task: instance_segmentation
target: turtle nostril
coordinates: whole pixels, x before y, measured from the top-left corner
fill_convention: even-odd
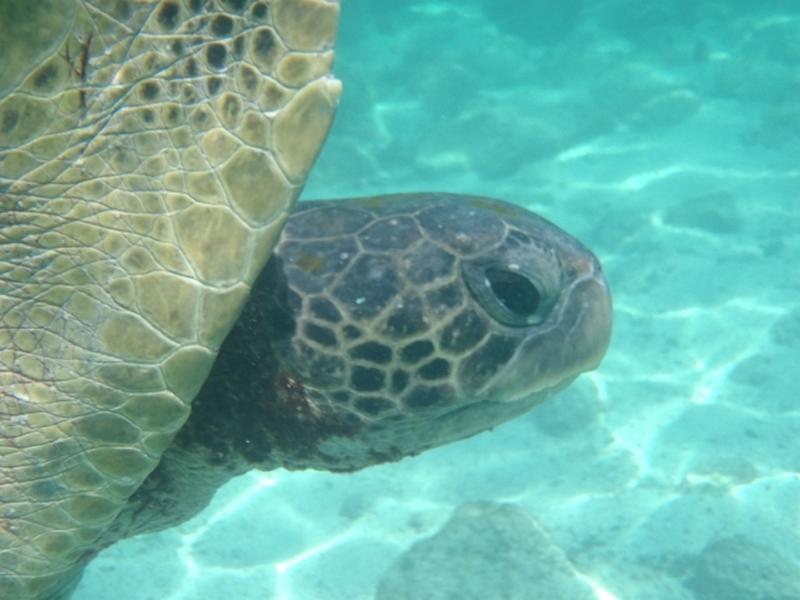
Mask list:
[[[486,269],[485,276],[494,295],[507,309],[515,315],[526,319],[535,315],[540,306],[541,296],[535,285],[526,277],[514,272],[493,267]]]

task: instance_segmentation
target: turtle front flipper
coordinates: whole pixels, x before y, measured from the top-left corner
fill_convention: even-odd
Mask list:
[[[191,399],[199,389],[256,276],[265,261],[325,137],[338,100],[340,84],[329,75],[339,4],[325,0],[80,0],[5,0],[0,6],[0,40],[5,62],[0,78],[0,598],[24,600],[66,597],[82,566],[98,549],[96,541],[151,470],[187,417]]]

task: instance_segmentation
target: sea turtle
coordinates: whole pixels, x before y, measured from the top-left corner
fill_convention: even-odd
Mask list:
[[[98,550],[122,536],[167,526],[199,511],[221,481],[248,468],[315,468],[346,471],[397,458],[479,432],[527,410],[601,360],[610,333],[610,299],[598,263],[587,249],[546,221],[510,204],[481,198],[433,194],[302,204],[286,221],[333,118],[341,87],[329,73],[339,4],[326,0],[4,0],[0,5],[0,44],[6,65],[0,73],[0,598],[54,600],[68,597],[83,567]]]

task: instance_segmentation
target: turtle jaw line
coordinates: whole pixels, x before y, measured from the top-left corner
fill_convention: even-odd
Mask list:
[[[498,393],[487,397],[486,402],[498,404],[514,404],[521,403],[526,404],[535,398],[541,398],[541,401],[552,396],[568,386],[582,373],[590,369],[580,367],[565,374],[559,374],[558,376],[536,381],[534,385],[526,387],[517,391],[513,391],[509,393]]]

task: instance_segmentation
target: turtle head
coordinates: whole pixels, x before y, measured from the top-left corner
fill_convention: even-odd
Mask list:
[[[439,194],[417,194],[342,202],[307,203],[289,220],[261,287],[270,290],[267,320],[271,323],[270,344],[278,366],[271,446],[279,455],[278,463],[288,467],[351,470],[408,456],[445,443],[474,435],[522,414],[569,384],[578,374],[598,366],[610,340],[612,302],[599,263],[590,251],[551,223],[515,205],[489,199]]]

